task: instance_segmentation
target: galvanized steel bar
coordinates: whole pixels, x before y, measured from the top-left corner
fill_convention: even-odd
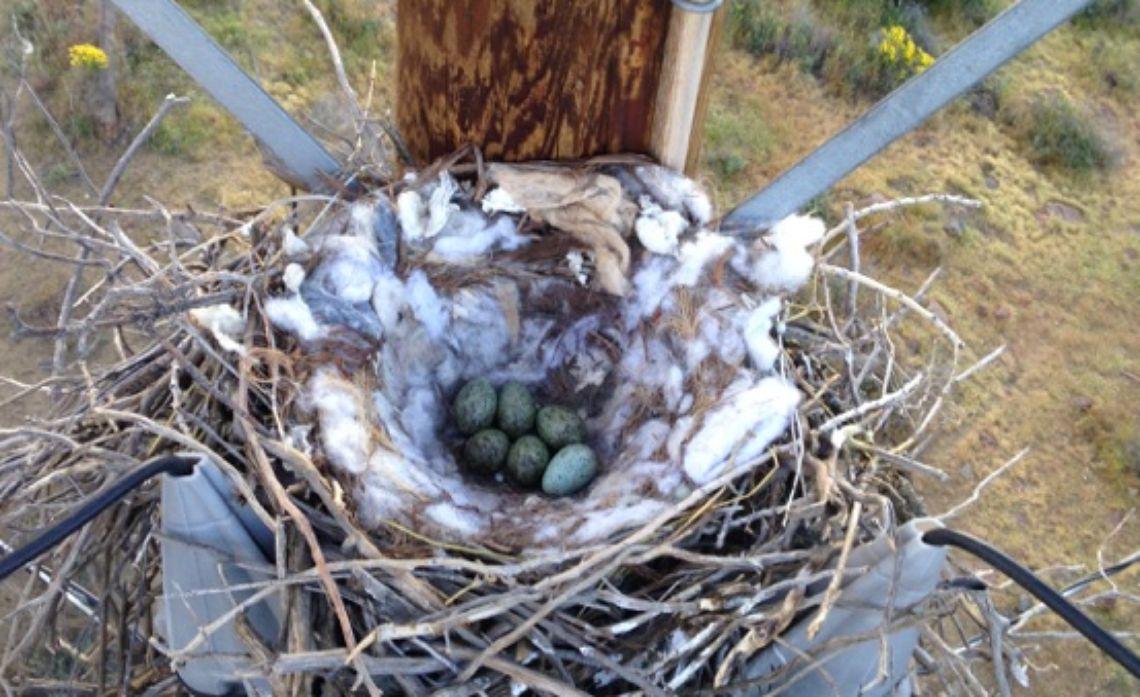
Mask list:
[[[762,229],[795,212],[884,148],[916,127],[934,113],[1089,4],[1092,0],[1022,0],[989,22],[937,60],[929,69],[905,83],[852,124],[784,173],[765,188],[730,212],[723,221],[725,228],[737,230]]]
[[[241,123],[275,160],[272,169],[285,170],[277,173],[284,179],[312,190],[329,189],[330,180],[338,179],[341,165],[268,94],[173,0],[111,0],[115,5],[134,22],[208,93]]]

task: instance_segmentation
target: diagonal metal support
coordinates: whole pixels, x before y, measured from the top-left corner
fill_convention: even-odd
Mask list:
[[[116,7],[133,21],[207,92],[245,127],[272,160],[272,166],[283,179],[311,190],[328,189],[331,181],[339,180],[340,164],[268,94],[173,0],[112,0]]]
[[[1092,0],[1020,0],[938,59],[929,69],[905,83],[844,130],[781,175],[764,189],[727,214],[723,222],[724,228],[740,230],[765,228],[795,212],[887,146],[916,127],[937,111],[1089,4]]]

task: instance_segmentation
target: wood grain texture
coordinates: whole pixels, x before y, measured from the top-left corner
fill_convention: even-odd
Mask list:
[[[604,153],[649,151],[660,67],[671,6],[668,0],[398,0],[397,123],[413,155],[427,162],[470,142],[480,146],[487,158],[510,161],[580,158]]]
[[[711,77],[716,68],[716,56],[723,40],[728,8],[727,3],[714,14],[712,24],[705,48],[702,77],[695,112],[689,126],[690,132],[689,145],[684,165],[683,172],[691,177],[696,176],[700,163],[704,124],[708,111],[710,95]]]
[[[713,15],[687,12],[674,12],[671,17],[664,49],[650,145],[651,151],[662,165],[681,171],[686,163],[705,69],[706,49],[714,20]]]

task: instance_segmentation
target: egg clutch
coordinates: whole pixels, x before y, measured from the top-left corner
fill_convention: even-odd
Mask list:
[[[514,483],[525,488],[541,487],[542,491],[553,496],[570,496],[587,486],[598,472],[598,462],[594,451],[584,443],[586,432],[584,421],[571,409],[556,405],[538,407],[529,389],[517,381],[506,382],[498,392],[486,378],[477,378],[463,385],[454,399],[453,416],[456,429],[465,436],[461,460],[469,472],[497,477],[504,469]]]

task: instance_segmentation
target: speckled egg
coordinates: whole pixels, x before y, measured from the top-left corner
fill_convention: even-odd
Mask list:
[[[485,429],[476,433],[467,440],[464,446],[464,459],[468,466],[475,470],[490,473],[498,471],[506,460],[510,444],[509,438],[501,431],[493,429]]]
[[[591,448],[583,444],[571,444],[559,450],[549,463],[542,478],[542,488],[544,492],[553,496],[566,496],[576,493],[589,484],[596,475],[598,467],[597,459]]]
[[[507,470],[515,481],[526,487],[537,487],[542,480],[544,472],[550,459],[549,451],[544,443],[534,435],[525,435],[517,440],[510,448],[507,457]]]
[[[567,445],[582,442],[585,437],[585,426],[581,418],[573,411],[564,407],[556,406],[547,406],[539,410],[536,416],[536,429],[539,437],[553,450],[557,450]]]
[[[517,382],[508,382],[501,389],[498,400],[498,422],[499,428],[513,438],[517,438],[531,431],[534,426],[536,407],[532,396],[525,386]]]
[[[483,378],[478,378],[470,381],[461,388],[454,401],[454,412],[456,424],[459,431],[465,435],[470,435],[492,426],[497,408],[497,398],[495,390],[489,381]]]

